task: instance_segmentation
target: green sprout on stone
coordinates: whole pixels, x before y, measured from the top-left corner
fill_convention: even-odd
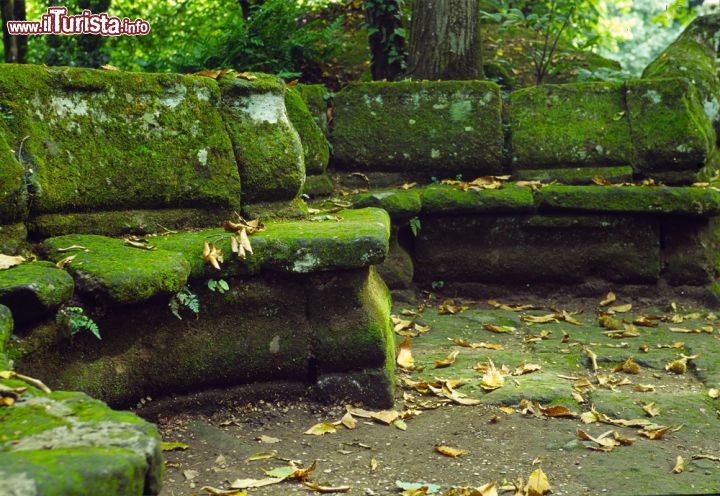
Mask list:
[[[222,294],[229,290],[229,284],[223,279],[216,280],[211,278],[207,283],[208,289],[214,292],[218,292],[218,293]]]
[[[409,224],[411,231],[413,234],[416,238],[418,234],[421,229],[421,222],[419,218],[420,217],[415,217],[411,219],[410,218]]]
[[[198,297],[192,292],[188,286],[184,286],[182,290],[173,296],[170,300],[168,305],[171,311],[178,319],[182,320],[181,311],[184,308],[188,310],[197,316],[200,311],[200,305]]]
[[[100,330],[96,323],[91,318],[86,315],[81,307],[71,306],[73,307],[67,307],[59,311],[57,315],[57,319],[58,323],[64,323],[69,329],[72,336],[84,330],[91,332],[97,339],[101,340]]]

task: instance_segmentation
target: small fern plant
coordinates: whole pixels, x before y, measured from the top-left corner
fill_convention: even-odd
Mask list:
[[[68,328],[73,336],[82,331],[90,331],[98,340],[102,340],[98,325],[89,317],[84,312],[83,308],[74,306],[64,308],[58,312],[57,319],[58,323],[64,323]]]
[[[183,308],[188,310],[197,316],[200,311],[200,305],[198,297],[192,292],[188,286],[181,288],[183,289],[172,297],[169,302],[169,307],[171,311],[178,319],[182,320],[181,311]]]

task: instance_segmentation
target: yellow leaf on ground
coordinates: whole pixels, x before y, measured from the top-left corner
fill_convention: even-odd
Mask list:
[[[637,384],[633,387],[636,392],[655,392],[656,389],[654,385],[641,384]]]
[[[710,390],[709,388],[708,394],[712,399],[716,399],[720,398],[720,389],[715,388],[711,388]]]
[[[571,411],[567,408],[563,406],[553,406],[545,408],[539,405],[540,412],[546,417],[561,418],[574,418],[578,416],[577,413]]]
[[[468,308],[466,306],[458,305],[452,300],[448,299],[443,302],[438,308],[438,315],[451,315],[459,313],[463,311]]]
[[[540,467],[534,471],[530,475],[526,489],[527,496],[543,496],[552,490],[547,476]]]
[[[302,484],[312,490],[316,492],[323,493],[345,493],[351,490],[351,486],[323,486],[316,483],[307,481],[303,481]]]
[[[467,454],[470,452],[468,450],[460,449],[444,446],[437,446],[435,449],[437,452],[445,456],[453,458],[457,458]]]
[[[654,417],[659,415],[660,414],[660,410],[656,407],[654,402],[650,402],[652,403],[647,403],[642,406],[643,411],[650,417]]]
[[[541,370],[541,366],[537,364],[528,364],[524,363],[517,367],[512,373],[513,376],[518,376],[528,374],[537,371]]]
[[[671,427],[651,425],[646,427],[638,432],[639,434],[652,440],[658,440],[663,438],[671,429]]]
[[[616,296],[611,290],[606,296],[600,303],[601,306],[606,306],[611,304],[615,302],[616,300]]]
[[[613,370],[613,372],[623,372],[629,374],[639,374],[641,369],[639,365],[635,362],[633,357],[631,355],[626,361],[622,363],[617,365]]]
[[[389,425],[393,423],[399,416],[399,412],[392,410],[381,411],[372,413],[371,416],[372,419],[384,424]]]
[[[411,352],[411,340],[410,336],[406,336],[404,342],[400,344],[397,359],[397,364],[401,367],[405,369],[412,370],[414,367],[414,359]]]
[[[341,421],[342,425],[349,429],[354,429],[357,425],[357,421],[352,415],[349,411],[342,417]]]
[[[632,304],[625,304],[623,305],[615,306],[611,307],[610,306],[608,310],[611,312],[618,313],[626,313],[632,310]]]
[[[557,314],[547,314],[549,315],[539,316],[531,315],[521,316],[521,320],[532,323],[543,323],[558,322],[559,320]]]
[[[453,351],[447,358],[446,360],[435,361],[435,365],[434,363],[435,368],[443,368],[448,367],[453,364],[455,363],[456,359],[459,354],[459,351]]]
[[[589,348],[585,348],[581,351],[590,358],[591,364],[593,371],[597,371],[598,369],[597,359],[597,355],[591,350]]]
[[[504,385],[504,378],[500,372],[495,366],[491,360],[488,360],[488,366],[484,374],[481,379],[480,384],[482,388],[489,391],[494,390],[500,388]]]
[[[677,456],[675,465],[672,471],[674,473],[679,474],[685,471],[684,462],[682,456]]]
[[[510,326],[497,325],[491,324],[485,324],[484,327],[487,330],[491,332],[498,333],[509,333],[514,332],[517,328]]]
[[[248,489],[253,488],[257,488],[275,484],[283,482],[286,478],[268,477],[261,479],[237,479],[230,485],[230,489],[235,490]]]
[[[330,433],[336,433],[336,427],[333,423],[322,422],[324,423],[319,423],[311,427],[311,428],[304,432],[304,434],[309,435],[321,436]]]
[[[216,488],[209,486],[205,486],[200,489],[212,496],[247,496],[247,492],[243,490],[235,489],[222,489]]]
[[[210,264],[219,271],[221,269],[220,264],[224,262],[223,254],[221,249],[214,245],[204,240],[203,245],[203,249],[202,253],[204,262]]]

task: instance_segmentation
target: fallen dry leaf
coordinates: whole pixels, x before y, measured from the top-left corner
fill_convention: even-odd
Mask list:
[[[526,492],[527,496],[542,496],[551,491],[551,487],[547,476],[540,467],[532,472],[529,478],[526,488]]]
[[[597,371],[598,369],[597,359],[597,355],[591,350],[588,348],[584,348],[582,351],[585,355],[589,357],[593,371]]]
[[[544,323],[559,322],[558,315],[556,314],[549,314],[541,316],[530,315],[522,316],[520,320],[531,323]]]
[[[529,364],[523,363],[515,369],[512,373],[513,376],[518,376],[528,374],[537,371],[541,370],[541,366],[537,364]]]
[[[613,372],[623,372],[629,374],[639,374],[641,369],[639,365],[635,362],[633,357],[631,355],[626,361],[622,363],[617,365],[613,370]]]
[[[720,389],[715,388],[711,388],[708,392],[709,397],[713,399],[717,399],[720,398]]]
[[[671,427],[651,425],[646,427],[639,431],[639,434],[652,440],[658,440],[663,438],[665,434],[671,431]]]
[[[373,412],[370,416],[372,419],[384,424],[389,425],[393,423],[399,416],[399,412],[392,410],[384,410],[386,411]]]
[[[454,351],[449,354],[446,360],[435,361],[434,366],[436,368],[443,368],[448,367],[455,363],[456,359],[459,354],[459,351]]]
[[[615,302],[616,300],[616,296],[611,290],[606,296],[600,303],[601,306],[606,306],[611,304]]]
[[[200,489],[212,496],[247,496],[247,492],[243,490],[237,489],[223,489],[215,488],[211,486],[204,486]]]
[[[483,342],[474,342],[472,343],[466,340],[459,338],[448,338],[448,340],[459,346],[468,348],[477,349],[503,350],[504,346],[500,344],[496,344]]]
[[[510,326],[497,325],[491,324],[485,324],[484,327],[487,330],[491,332],[498,333],[509,333],[514,332],[517,328]]]
[[[307,481],[303,481],[302,484],[312,490],[316,492],[323,493],[345,493],[350,491],[351,486],[323,486],[316,483]]]
[[[687,369],[688,361],[698,357],[698,355],[686,356],[688,355],[680,355],[682,357],[667,364],[666,363],[665,369],[670,372],[681,375],[686,373]]]
[[[494,308],[508,311],[512,311],[517,312],[529,310],[537,310],[541,308],[530,304],[523,305],[517,304],[506,304],[500,303],[493,299],[491,299],[486,302]]]
[[[497,369],[492,361],[493,360],[488,360],[488,366],[484,374],[481,379],[480,384],[483,389],[490,391],[500,388],[504,385],[504,378],[502,374]]]
[[[623,304],[625,305],[621,305],[610,307],[609,306],[608,311],[614,313],[626,313],[632,310],[632,304]]]
[[[354,429],[357,425],[357,421],[352,415],[349,411],[342,417],[341,421],[342,425],[343,425],[348,429]]]
[[[569,410],[569,409],[563,406],[553,406],[545,408],[540,405],[538,405],[540,411],[544,416],[554,418],[577,418],[578,414]]]
[[[672,471],[674,473],[679,474],[685,471],[684,462],[682,456],[677,456],[675,465]]]
[[[647,403],[642,406],[643,411],[650,417],[654,417],[659,415],[660,414],[660,410],[656,407],[654,402],[650,402],[652,403]]]
[[[331,423],[323,422],[315,425],[311,427],[311,428],[304,432],[304,434],[309,435],[321,436],[330,433],[336,433],[336,426]]]
[[[214,245],[204,240],[203,245],[203,249],[202,253],[204,262],[210,264],[219,271],[221,268],[220,264],[224,262],[223,254],[221,249]]]
[[[445,456],[453,458],[457,458],[467,454],[470,452],[467,450],[454,448],[446,446],[437,446],[435,449],[437,452]]]
[[[396,363],[401,367],[408,370],[413,370],[415,362],[411,352],[411,340],[410,336],[406,336],[404,342],[399,345],[399,349],[397,358]]]
[[[64,258],[60,260],[55,264],[57,268],[62,269],[63,269],[75,259],[77,255],[73,255],[65,257]]]
[[[286,478],[271,477],[267,477],[262,479],[238,479],[231,483],[230,488],[232,490],[239,490],[246,489],[257,488],[280,483],[284,481]]]
[[[453,300],[449,299],[443,302],[438,308],[438,315],[453,315],[461,312],[468,308],[467,306],[457,305]]]
[[[634,390],[638,392],[655,392],[656,389],[654,385],[641,384],[637,384],[634,386]]]

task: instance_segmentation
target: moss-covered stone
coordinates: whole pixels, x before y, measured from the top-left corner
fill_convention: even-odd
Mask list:
[[[2,356],[7,348],[7,345],[14,329],[14,323],[12,314],[9,308],[3,305],[0,305],[0,363],[2,360]]]
[[[331,174],[322,174],[318,175],[307,176],[306,181],[303,187],[302,193],[311,197],[316,197],[329,196],[333,194],[335,186]]]
[[[713,188],[685,187],[608,186],[578,186],[550,185],[540,189],[537,194],[540,210],[555,211],[560,210],[601,212],[644,213],[673,214],[699,216],[712,216],[720,213],[720,191]]]
[[[233,146],[243,185],[243,202],[251,203],[269,201],[290,200],[299,194],[305,179],[305,170],[302,145],[299,135],[289,120],[284,99],[286,88],[281,79],[267,75],[255,74],[252,80],[227,76],[219,81],[222,94],[221,112]]]
[[[0,120],[0,129],[6,134],[10,148],[17,149],[23,144],[22,161],[28,172],[28,182],[33,195],[31,207],[34,213],[44,213],[196,206],[237,208],[239,204],[240,182],[229,139],[217,108],[220,95],[216,83],[208,78],[167,74],[142,74],[72,68],[52,68],[28,65],[5,65],[0,72],[0,106],[11,119]]]
[[[433,214],[464,213],[500,213],[531,212],[535,210],[535,202],[532,190],[528,187],[518,187],[514,185],[509,185],[502,188],[493,190],[487,189],[462,191],[455,187],[448,185],[431,185],[424,189],[422,195],[422,207],[424,213]]]
[[[718,50],[718,43],[717,32],[720,26],[720,17],[716,15],[698,17],[687,27],[685,31],[652,62],[647,66],[642,75],[643,79],[672,78],[685,78],[697,88],[701,97],[701,103],[706,115],[717,129],[720,122],[720,80],[718,76],[716,62]]]
[[[624,166],[630,163],[633,156],[629,125],[624,102],[624,82],[597,82],[581,84],[545,85],[516,91],[511,94],[512,156],[513,169],[561,168],[589,166]]]
[[[29,244],[27,238],[28,234],[27,229],[24,223],[14,224],[0,225],[0,253],[12,255],[17,255],[24,251],[27,251]]]
[[[408,289],[412,285],[414,274],[414,264],[412,258],[403,246],[399,243],[398,228],[394,226],[390,239],[388,255],[384,261],[377,266],[378,273],[391,290],[402,289]]]
[[[105,404],[80,393],[55,392],[47,395],[32,387],[12,407],[0,409],[0,475],[3,481],[21,494],[85,494],[92,488],[98,488],[100,494],[134,495],[157,494],[161,487],[163,467],[159,436],[155,427],[130,413],[112,411]],[[21,384],[16,381],[1,381],[10,386]]]
[[[578,216],[549,215],[535,216],[496,216],[455,215],[422,217],[422,227],[415,243],[415,280],[427,283],[434,281],[496,283],[507,285],[521,283],[564,284],[581,282],[590,277],[597,277],[615,282],[632,283],[651,283],[657,281],[660,271],[660,237],[658,220],[652,217],[632,216],[625,217],[596,215]]]
[[[241,260],[231,253],[229,234],[220,229],[172,234],[155,238],[151,241],[163,250],[182,253],[192,268],[191,276],[196,279],[223,275],[256,274],[265,270],[300,274],[322,271],[354,269],[381,263],[387,255],[390,230],[390,221],[387,213],[379,209],[369,208],[357,210],[347,210],[336,213],[342,220],[335,220],[334,215],[327,218],[320,216],[316,220],[296,221],[271,221],[266,223],[266,229],[250,237],[254,253],[248,255],[246,260]],[[202,260],[202,247],[205,239],[219,246],[226,256],[222,271],[218,271]]]
[[[532,181],[551,182],[556,181],[563,184],[573,185],[592,184],[594,178],[601,177],[606,180],[615,183],[631,182],[633,179],[633,170],[631,166],[626,166],[622,167],[588,167],[560,169],[548,168],[550,169],[523,169],[515,170],[513,174],[513,179],[517,180]]]
[[[43,245],[48,258],[56,262],[70,255],[76,256],[66,267],[75,279],[78,290],[85,293],[99,293],[118,303],[135,303],[144,301],[157,295],[177,293],[186,283],[190,272],[190,265],[181,254],[162,250],[146,250],[125,245],[122,240],[95,235],[66,235],[47,239]],[[72,246],[82,246],[87,250],[57,251]]]
[[[708,161],[711,151],[715,148],[716,137],[711,121],[704,113],[699,94],[693,85],[685,79],[658,79],[627,81],[627,103],[635,157],[632,164],[642,173],[650,176],[654,171],[677,170],[686,170],[697,171]]]
[[[23,220],[27,217],[28,209],[28,192],[26,182],[26,173],[23,165],[19,163],[14,152],[9,146],[5,132],[0,129],[0,162],[2,166],[0,170],[0,223],[10,223]],[[13,118],[1,104],[0,107],[0,120],[11,121]]]
[[[55,310],[72,296],[74,287],[73,279],[66,271],[58,269],[51,263],[38,261],[23,264],[0,272],[0,304],[5,305],[11,309],[16,322],[22,325],[40,320]]]
[[[290,200],[286,200],[269,202],[260,202],[249,204],[243,204],[242,213],[246,218],[253,219],[259,218],[265,220],[298,219],[306,219],[308,216],[308,209],[307,205],[302,198],[297,197]]]
[[[303,149],[306,174],[321,174],[325,172],[328,164],[330,153],[329,144],[322,130],[315,121],[299,92],[293,88],[287,88],[285,92],[285,104],[290,121],[299,134]]]
[[[365,170],[410,171],[430,173],[434,171],[496,173],[501,171],[503,139],[500,89],[495,83],[479,81],[461,81],[417,82],[405,81],[392,83],[377,82],[351,84],[336,95],[334,101],[333,155],[338,166]]]
[[[325,86],[321,84],[300,84],[295,87],[307,106],[315,121],[326,136],[329,136],[328,119],[328,105],[331,98],[331,94]]]
[[[397,189],[388,189],[386,190],[375,190],[368,192],[355,195],[348,198],[353,204],[355,208],[377,207],[386,210],[393,219],[407,219],[419,214],[422,207],[421,197],[421,193],[419,189],[411,189],[407,190]]]
[[[29,224],[31,234],[37,238],[44,238],[69,234],[94,234],[110,236],[138,235],[191,228],[200,228],[221,225],[223,221],[231,217],[233,210],[223,209],[204,210],[200,209],[162,209],[158,210],[134,210],[74,213],[45,214],[34,217]]]
[[[315,332],[315,341],[313,347],[314,360],[320,373],[349,371],[375,367],[389,367],[388,372],[392,375],[394,364],[394,335],[390,320],[391,303],[389,290],[373,267],[344,274],[320,274],[313,276],[311,285],[313,289],[309,295],[308,302],[309,321]]]
[[[714,282],[718,272],[718,253],[720,253],[720,217],[714,216],[706,218],[683,218],[680,222],[675,218],[663,218],[661,222],[663,267],[662,272],[663,277],[670,285],[688,285],[707,286]]]

